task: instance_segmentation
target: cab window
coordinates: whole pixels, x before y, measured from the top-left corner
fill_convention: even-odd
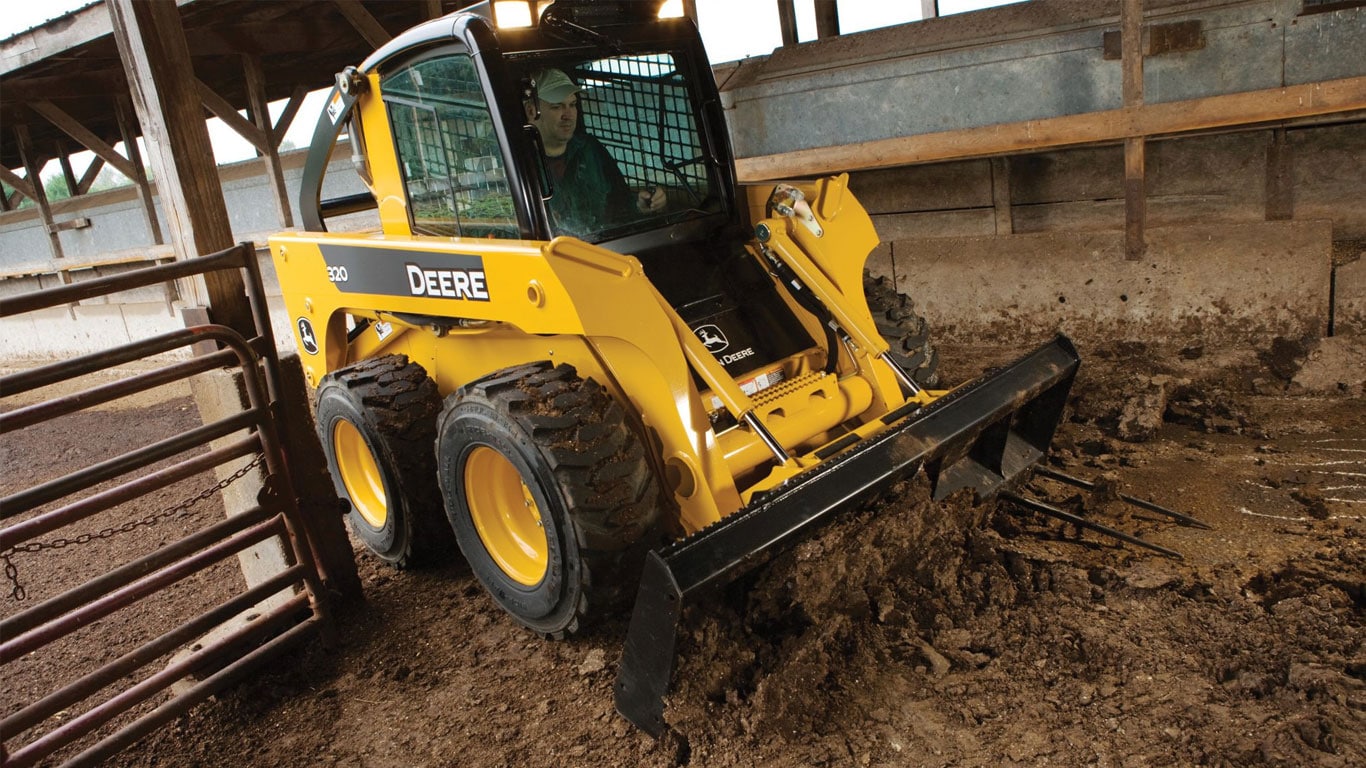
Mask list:
[[[381,89],[388,112],[407,195],[413,234],[467,237],[518,238],[520,233],[494,126],[472,59],[468,55],[458,54],[422,60],[381,78]]]

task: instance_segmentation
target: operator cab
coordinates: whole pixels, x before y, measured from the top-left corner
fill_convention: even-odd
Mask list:
[[[300,200],[307,230],[325,230],[322,220],[332,210],[354,210],[355,203],[321,202],[318,191],[333,144],[349,127],[357,166],[369,166],[371,154],[392,153],[402,176],[400,189],[380,189],[389,182],[358,167],[379,206],[385,234],[547,240],[565,234],[621,252],[635,253],[680,240],[679,223],[691,232],[740,222],[728,143],[715,84],[696,30],[683,18],[657,18],[659,3],[558,1],[545,4],[537,24],[504,28],[487,1],[407,31],[371,55],[360,67],[342,74],[316,131]],[[536,75],[546,72],[564,73],[575,86],[574,148],[586,145],[602,151],[601,163],[613,182],[613,196],[595,200],[572,199],[577,186],[564,180],[562,158],[549,157],[537,123],[545,124]],[[375,75],[390,137],[378,137],[372,107],[353,108]],[[646,208],[633,203],[643,194],[664,202]],[[385,210],[385,200],[407,201]],[[364,132],[353,124],[363,116]]]

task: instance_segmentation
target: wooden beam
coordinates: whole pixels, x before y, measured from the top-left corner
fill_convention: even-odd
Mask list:
[[[92,152],[101,157],[114,168],[130,179],[134,178],[135,172],[128,160],[118,153],[108,144],[82,125],[67,113],[49,101],[36,101],[27,105],[33,110]]]
[[[800,150],[736,159],[737,175],[741,181],[751,182],[907,165],[1001,154],[1011,154],[1070,146],[1114,142],[1133,137],[1173,135],[1188,132],[1330,114],[1366,110],[1366,76],[1322,82],[1126,108]]]
[[[1124,148],[1125,176],[1125,258],[1132,261],[1139,260],[1145,251],[1146,201],[1146,139],[1142,136],[1125,138]],[[1141,107],[1144,101],[1143,37],[1142,21],[1143,17],[1142,0],[1124,0],[1121,10],[1122,90],[1124,108],[1133,110]]]
[[[269,148],[268,134],[244,118],[231,103],[219,95],[207,84],[195,78],[199,98],[205,108],[236,133],[249,142],[261,153],[265,154]]]
[[[64,142],[58,141],[56,148],[56,154],[63,174],[63,178],[66,184],[69,196],[74,197],[79,196],[81,192],[71,164],[69,154],[65,146]]]
[[[372,48],[378,48],[393,38],[364,6],[359,0],[334,0],[335,4],[347,20],[361,35]]]
[[[81,195],[88,194],[100,172],[106,164],[105,160],[98,156],[94,156],[90,164],[78,181],[78,187]]]
[[[180,260],[231,248],[234,242],[191,61],[175,0],[106,0],[137,114],[156,171],[157,187],[171,232],[171,241]],[[202,300],[209,308],[214,322],[228,326],[249,338],[256,334],[239,271],[215,271],[204,275]],[[198,293],[198,283],[188,286]]]
[[[794,45],[799,42],[798,32],[794,4],[794,0],[776,0],[778,11],[782,46]]]
[[[1011,204],[1010,169],[1009,157],[995,157],[990,160],[990,165],[995,225],[995,234],[1000,235],[1014,234]]]
[[[81,72],[80,77],[62,76],[48,76],[12,79],[4,81],[5,101],[11,103],[23,103],[58,98],[66,100],[103,96],[115,91],[126,90],[127,86],[120,72],[108,71]]]
[[[26,178],[19,176],[7,168],[0,166],[0,181],[2,181],[13,189],[16,195],[20,195],[36,202],[36,194]],[[13,201],[7,201],[7,202],[13,207]]]
[[[157,214],[155,201],[137,143],[137,135],[134,129],[133,110],[126,97],[121,95],[114,98],[115,114],[125,148],[136,172],[133,182],[138,189],[149,231],[155,244],[164,244],[165,240]]]
[[[1272,131],[1271,140],[1267,150],[1265,218],[1269,221],[1286,220],[1293,220],[1293,150],[1287,140],[1286,130],[1282,127]]]
[[[281,145],[304,100],[309,92],[308,86],[300,84],[295,87],[283,111],[273,127],[271,134],[271,141],[277,148]]]
[[[821,39],[839,36],[838,5],[836,0],[813,0],[815,15],[817,38]]]
[[[273,137],[269,112],[264,72],[259,57],[252,55],[243,55],[242,60],[250,113],[257,127],[263,135]],[[267,148],[263,155],[266,174],[271,180],[278,217],[282,228],[291,228],[295,225],[288,199],[288,192],[276,142],[266,141]]]
[[[27,176],[31,183],[32,198],[36,204],[49,239],[51,251],[54,259],[61,260],[64,255],[57,230],[45,192],[40,174],[40,169],[37,165],[30,135],[27,126],[23,124],[18,124],[13,127],[21,157],[25,165]]]

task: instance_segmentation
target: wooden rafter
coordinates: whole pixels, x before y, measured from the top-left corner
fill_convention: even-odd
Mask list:
[[[38,101],[29,103],[29,107],[96,155],[101,157],[109,164],[129,179],[135,178],[135,172],[131,163],[108,144],[86,128],[59,107],[49,101]]]
[[[334,0],[335,4],[346,19],[362,36],[371,47],[377,48],[388,42],[392,37],[359,0]]]
[[[271,142],[278,148],[282,143],[285,135],[289,129],[309,91],[308,87],[304,85],[296,85],[282,113],[276,121],[272,131]]]
[[[18,194],[35,201],[37,199],[32,187],[24,177],[20,177],[7,168],[0,166],[0,180],[10,187]]]
[[[216,93],[209,85],[196,78],[195,82],[203,105],[216,117],[264,154],[269,150],[269,140],[266,133],[247,120],[225,99]]]
[[[99,156],[95,156],[81,177],[78,181],[77,186],[81,194],[87,194],[101,171],[106,164],[105,160]]]

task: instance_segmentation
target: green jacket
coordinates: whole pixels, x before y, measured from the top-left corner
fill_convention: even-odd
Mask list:
[[[571,235],[592,241],[600,239],[598,232],[629,222],[635,215],[630,191],[616,162],[597,138],[579,132],[570,139],[563,155],[558,158],[547,158],[547,164],[553,169],[559,160],[563,159],[563,176],[553,180],[553,196],[546,202],[555,234]]]

